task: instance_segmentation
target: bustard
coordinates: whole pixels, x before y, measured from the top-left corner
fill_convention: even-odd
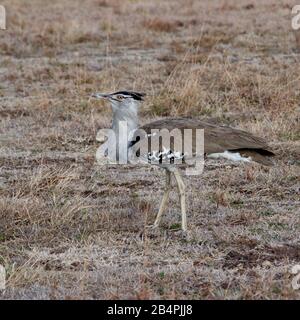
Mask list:
[[[142,129],[148,134],[142,139],[149,139],[154,129],[166,129],[171,131],[175,128],[182,132],[186,129],[204,129],[204,156],[211,158],[223,158],[236,161],[242,161],[247,162],[254,161],[264,165],[272,165],[270,157],[275,155],[264,140],[249,133],[241,130],[225,126],[219,126],[195,119],[181,118],[167,118],[151,122],[139,127],[138,122],[138,110],[141,103],[144,99],[145,94],[132,91],[120,91],[109,94],[97,93],[92,95],[93,98],[104,99],[108,100],[111,104],[113,114],[112,125],[112,129],[116,137],[116,141],[121,141],[121,134],[119,128],[119,122],[125,122],[127,127],[127,132],[133,132]],[[153,227],[158,227],[159,225],[168,200],[171,187],[171,175],[174,175],[178,188],[180,201],[182,222],[181,226],[183,231],[187,230],[185,195],[185,186],[179,168],[181,166],[175,163],[174,159],[180,158],[184,164],[185,154],[176,150],[173,143],[167,152],[169,163],[167,164],[155,161],[155,163],[164,168],[166,173],[166,184],[162,200]],[[138,140],[126,136],[126,145],[122,152],[128,153]],[[146,162],[152,163],[154,151],[146,154]],[[164,146],[160,145],[157,155],[162,155]],[[122,156],[122,153],[117,156]]]

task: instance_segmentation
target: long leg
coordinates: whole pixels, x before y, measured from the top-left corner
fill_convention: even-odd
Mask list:
[[[185,196],[185,185],[182,178],[180,172],[177,170],[179,169],[174,169],[174,171],[173,171],[178,187],[180,198],[181,209],[182,219],[182,230],[185,231],[187,230],[186,211]]]
[[[169,195],[171,186],[170,181],[171,183],[171,173],[170,171],[166,169],[166,183],[164,193],[156,219],[154,223],[154,227],[158,227],[160,223],[161,219],[167,203],[168,198],[169,200]]]

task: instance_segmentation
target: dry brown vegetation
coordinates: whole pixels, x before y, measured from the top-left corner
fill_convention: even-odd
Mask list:
[[[87,0],[33,1],[5,0],[8,30],[1,31],[0,50],[0,262],[7,270],[7,291],[0,293],[0,298],[85,299],[113,298],[206,299],[298,299],[300,294],[291,287],[291,267],[300,262],[299,139],[300,59],[294,33],[291,29],[291,11],[294,1],[285,0],[197,1]],[[189,233],[185,236],[175,231],[180,220],[177,196],[174,192],[161,229],[153,233],[143,229],[153,221],[158,208],[164,181],[160,170],[152,168],[102,167],[95,164],[95,153],[98,145],[95,139],[98,129],[109,126],[110,112],[108,107],[87,98],[93,91],[110,91],[123,88],[148,92],[148,97],[141,111],[142,121],[164,116],[191,116],[243,128],[266,138],[278,155],[274,168],[263,168],[257,165],[208,164],[202,176],[187,178],[189,207],[188,214]]]

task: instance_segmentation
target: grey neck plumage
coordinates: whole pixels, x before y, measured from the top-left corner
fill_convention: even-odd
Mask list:
[[[138,128],[139,119],[138,118],[138,107],[135,103],[131,103],[131,104],[125,107],[121,108],[116,108],[112,106],[113,113],[112,128],[116,135],[117,136],[119,136],[120,132],[119,133],[120,123],[121,122],[127,125],[128,134]]]
[[[127,159],[129,142],[131,138],[133,133],[138,127],[138,106],[134,103],[130,104],[130,105],[123,108],[115,108],[112,106],[113,113],[112,128],[115,134],[116,138],[116,143],[117,157],[119,161],[124,161]]]

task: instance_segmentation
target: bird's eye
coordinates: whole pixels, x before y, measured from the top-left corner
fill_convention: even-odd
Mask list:
[[[119,96],[118,94],[117,99],[122,100],[124,99],[124,96],[120,95]]]

